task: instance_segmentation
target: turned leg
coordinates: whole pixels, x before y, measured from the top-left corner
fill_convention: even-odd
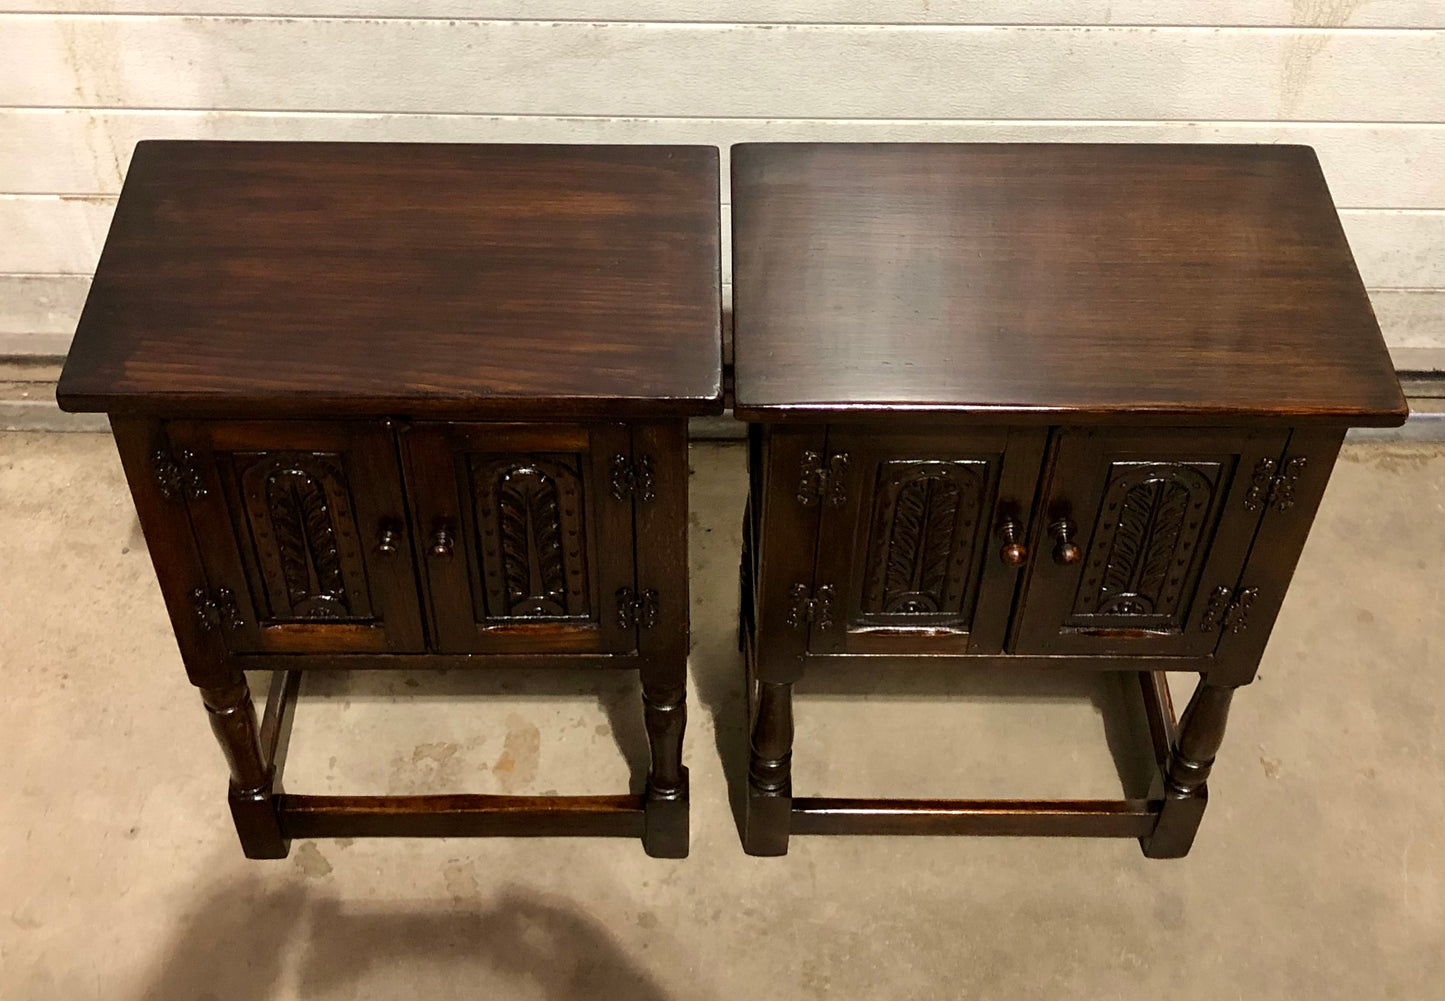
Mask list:
[[[244,675],[238,674],[230,683],[200,689],[210,722],[230,769],[229,803],[245,855],[250,858],[285,858],[289,849],[289,841],[282,834],[273,799],[273,772],[263,755],[255,710]]]
[[[688,771],[682,763],[682,747],[686,722],[685,685],[681,679],[670,679],[662,683],[649,679],[644,672],[643,683],[644,720],[650,748],[650,767],[646,783],[644,849],[653,857],[682,858],[687,856],[689,844],[688,799]]]
[[[751,737],[744,833],[744,850],[751,855],[778,856],[787,854],[792,801],[791,788],[791,755],[794,733],[792,713],[792,683],[763,682],[758,683],[758,701],[756,719]]]
[[[1208,676],[1202,678],[1181,719],[1176,744],[1171,753],[1165,780],[1164,803],[1155,830],[1141,841],[1146,856],[1154,858],[1176,858],[1185,856],[1190,849],[1207,803],[1206,782],[1224,735],[1229,709],[1235,688],[1210,683]]]

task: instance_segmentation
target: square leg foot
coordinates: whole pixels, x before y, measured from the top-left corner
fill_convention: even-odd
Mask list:
[[[792,800],[790,794],[766,793],[750,787],[745,808],[743,839],[745,852],[751,856],[773,857],[786,855],[788,851]]]
[[[690,836],[689,823],[689,802],[685,788],[680,794],[667,797],[649,795],[644,804],[644,849],[649,856],[657,858],[686,858],[689,853]]]
[[[276,811],[274,798],[269,790],[253,791],[239,791],[232,789],[228,796],[231,812],[245,856],[252,859],[283,859],[289,854],[290,839],[283,836]]]
[[[1167,796],[1157,824],[1152,833],[1139,839],[1145,857],[1159,859],[1183,858],[1190,850],[1207,804],[1207,796],[1202,789],[1191,795],[1181,797]]]

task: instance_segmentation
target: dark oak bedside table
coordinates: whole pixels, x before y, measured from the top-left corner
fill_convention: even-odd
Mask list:
[[[714,148],[149,142],[138,146],[57,393],[64,410],[108,413],[190,681],[198,686],[231,769],[230,805],[247,856],[283,858],[293,836],[639,835],[651,855],[685,857],[688,846],[687,773],[681,762],[688,644],[686,418],[721,411],[718,155]],[[644,795],[545,797],[480,796],[343,797],[284,794],[278,769],[302,670],[485,666],[622,668],[639,671],[652,761]],[[243,670],[278,671],[259,726]]]
[[[1401,424],[1406,406],[1313,151],[1302,147],[1140,146],[741,145],[732,150],[737,417],[750,422],[750,498],[744,531],[742,636],[753,720],[744,847],[754,855],[785,854],[790,833],[1101,835],[1139,837],[1147,856],[1180,857],[1189,850],[1206,802],[1206,782],[1235,689],[1252,681],[1347,426]],[[805,672],[870,658],[883,667],[933,657],[955,664],[1137,672],[1159,774],[1148,798],[1107,801],[1000,801],[792,798],[792,686]],[[1198,672],[1200,685],[1176,724],[1165,682],[1164,671]]]

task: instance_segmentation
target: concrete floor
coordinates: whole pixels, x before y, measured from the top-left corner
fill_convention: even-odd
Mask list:
[[[735,445],[694,448],[692,707],[686,754],[693,775],[692,857],[654,861],[628,840],[297,841],[285,862],[243,859],[224,808],[224,771],[197,698],[185,681],[112,446],[105,436],[0,434],[0,678],[0,725],[9,777],[0,787],[0,999],[549,998],[878,998],[1323,999],[1438,998],[1445,987],[1445,684],[1445,550],[1441,550],[1445,458],[1439,445],[1350,445],[1341,460],[1257,682],[1238,697],[1200,837],[1187,860],[1151,863],[1129,840],[798,838],[786,859],[752,859],[741,853],[721,761],[735,774],[743,737],[739,666],[733,642],[743,451]],[[308,676],[293,738],[286,786],[297,791],[620,792],[645,760],[634,679],[619,675],[416,674]],[[884,686],[868,676],[835,678],[798,699],[797,792],[869,795],[898,786],[923,795],[1118,795],[1118,746],[1133,726],[1110,676],[1070,679],[907,672]]]

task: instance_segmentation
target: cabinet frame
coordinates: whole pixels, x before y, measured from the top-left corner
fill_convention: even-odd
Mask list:
[[[850,529],[848,553],[829,539],[826,507],[798,504],[798,466],[820,449],[825,461],[837,445],[871,433],[873,459],[935,439],[911,437],[907,428],[792,423],[752,425],[749,435],[750,492],[744,523],[739,641],[746,667],[751,741],[743,844],[751,855],[786,855],[790,834],[943,834],[1137,837],[1147,857],[1170,858],[1188,854],[1208,800],[1206,780],[1235,688],[1252,681],[1343,437],[1343,429],[1294,429],[1267,425],[1233,428],[1018,427],[1009,429],[1002,468],[1016,470],[1013,491],[1026,498],[1028,567],[1019,577],[1068,570],[1053,582],[1023,581],[1007,592],[1008,643],[985,652],[939,649],[925,630],[880,634],[877,651],[819,652],[817,599],[822,587],[851,595],[858,583],[828,576],[856,565],[859,535],[867,531],[866,502],[844,502],[836,523]],[[1023,667],[1130,672],[1136,676],[1157,777],[1146,798],[1055,801],[792,797],[792,685],[810,670],[864,662],[886,672],[922,659],[961,667]],[[1219,513],[1200,555],[1199,585],[1170,644],[1149,636],[1109,638],[1107,643],[1050,644],[1065,617],[1058,595],[1073,599],[1080,570],[1052,563],[1052,522],[1063,515],[1079,517],[1079,544],[1086,553],[1112,462],[1133,461],[1142,450],[1151,465],[1171,458],[1188,463],[1219,462],[1211,510]],[[1201,681],[1183,714],[1176,717],[1165,678],[1169,671],[1197,673]],[[960,424],[953,442],[997,441],[1001,431]],[[789,592],[798,579],[810,581],[802,607]],[[807,633],[795,627],[798,607],[810,616]],[[995,536],[985,559],[997,560]],[[1047,438],[1042,464],[1037,450]]]

